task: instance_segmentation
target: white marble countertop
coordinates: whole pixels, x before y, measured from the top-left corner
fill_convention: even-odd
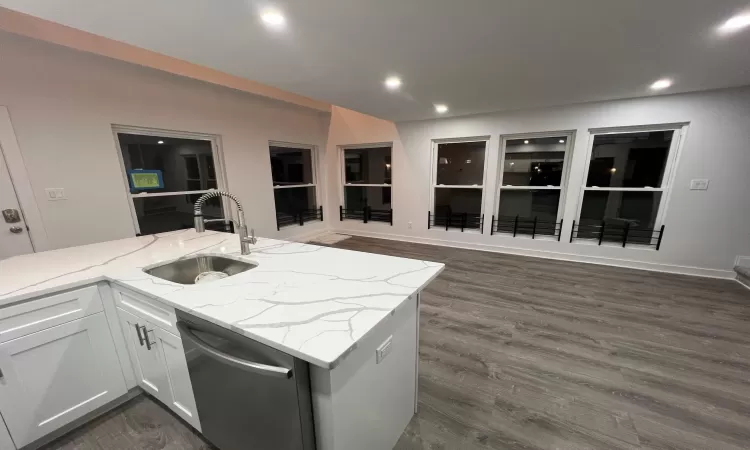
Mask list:
[[[443,270],[444,264],[261,238],[248,256],[239,256],[239,239],[237,235],[208,231],[200,234],[191,229],[13,257],[0,261],[0,306],[99,281],[111,281],[190,313],[324,368],[331,368],[356,345],[358,341],[415,293],[421,290]],[[194,254],[223,254],[259,264],[255,268],[228,278],[197,285],[181,285],[148,275],[141,269]]]

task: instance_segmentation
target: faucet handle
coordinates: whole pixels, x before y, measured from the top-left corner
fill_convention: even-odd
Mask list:
[[[257,240],[255,236],[255,233],[254,228],[251,228],[250,233],[250,242],[254,245],[256,244]]]

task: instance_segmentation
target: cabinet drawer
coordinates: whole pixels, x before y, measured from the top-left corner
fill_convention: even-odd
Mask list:
[[[4,342],[49,328],[83,317],[103,311],[102,301],[96,285],[28,301],[0,309],[0,343]]]
[[[113,287],[116,306],[136,316],[149,321],[161,328],[174,334],[179,334],[176,327],[176,317],[174,308],[140,294],[117,287]]]

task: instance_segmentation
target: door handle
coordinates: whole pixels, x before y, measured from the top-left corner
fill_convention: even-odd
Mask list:
[[[13,226],[8,229],[12,232],[10,233],[18,234],[22,233],[23,229],[22,227],[18,226]]]
[[[135,323],[137,324],[134,325],[137,333],[140,344],[142,347],[144,344],[144,338],[142,337],[139,324]],[[145,330],[145,327],[144,328]]]

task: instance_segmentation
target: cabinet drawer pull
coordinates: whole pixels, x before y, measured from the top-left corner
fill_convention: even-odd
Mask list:
[[[137,333],[140,344],[142,347],[144,344],[144,339],[141,333],[139,324],[135,323],[137,324],[134,325]],[[145,327],[144,328],[145,330]]]

